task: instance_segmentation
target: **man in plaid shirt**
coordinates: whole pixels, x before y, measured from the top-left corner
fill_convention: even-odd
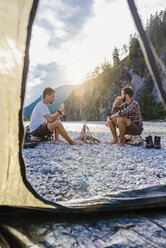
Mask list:
[[[120,146],[124,146],[124,138],[125,134],[138,135],[142,134],[143,128],[143,124],[141,115],[139,105],[137,101],[133,100],[133,95],[134,93],[132,88],[130,87],[123,87],[121,96],[116,97],[116,98],[113,104],[113,111],[117,113],[115,114],[110,116],[107,121],[106,125],[109,126],[113,137],[113,140],[109,143],[112,144],[117,144]],[[118,139],[116,131],[116,127],[119,127],[120,139],[118,143]],[[125,102],[119,106],[119,102],[121,102],[121,101]]]

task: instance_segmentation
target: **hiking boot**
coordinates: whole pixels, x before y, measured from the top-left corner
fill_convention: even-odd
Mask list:
[[[159,149],[161,148],[160,139],[162,138],[158,136],[155,136],[154,141],[154,148]]]
[[[150,136],[146,137],[146,148],[152,148],[153,147],[153,143],[152,136],[148,135]]]

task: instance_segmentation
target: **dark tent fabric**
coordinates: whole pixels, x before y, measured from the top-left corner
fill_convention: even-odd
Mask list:
[[[150,73],[152,77],[161,100],[162,101],[165,108],[166,110],[166,89],[165,89],[163,81],[162,82],[159,70],[159,64],[161,68],[161,69],[166,76],[165,67],[161,61],[153,48],[152,44],[150,43],[150,39],[148,42],[148,39],[142,25],[141,21],[137,12],[136,5],[135,7],[134,1],[130,0],[127,0],[132,14],[135,22],[135,24],[140,35],[140,43],[145,59],[147,65]]]
[[[0,216],[0,246],[5,247],[5,242],[10,245],[9,247],[15,248],[22,247],[45,247],[49,248],[60,247],[68,248],[79,247],[84,247],[88,248],[95,247],[99,248],[106,247],[126,248],[130,247],[151,248],[153,247],[164,248],[166,243],[166,211],[163,209],[156,208],[158,209],[148,210],[107,213],[95,213],[80,215],[47,213],[47,214],[37,210],[20,210],[16,209],[13,211],[8,211],[7,215]]]
[[[116,211],[162,208],[166,207],[166,185],[162,185],[157,187],[152,187],[140,190],[128,191],[107,195],[102,198],[96,198],[85,200],[77,200],[58,204],[47,201],[41,198],[33,189],[26,179],[24,161],[22,155],[22,148],[24,133],[22,119],[23,103],[25,92],[26,79],[29,65],[28,54],[32,26],[38,4],[38,0],[11,0],[0,0],[1,12],[0,38],[1,60],[1,82],[0,87],[1,101],[0,114],[2,118],[0,134],[0,159],[1,163],[0,172],[0,205],[1,213],[0,218],[1,222],[0,227],[0,246],[9,247],[25,247],[27,244],[33,247],[33,243],[31,244],[33,230],[37,225],[42,226],[37,220],[48,217],[52,218],[51,213],[55,219],[58,213],[65,218],[66,214],[72,215],[71,219],[78,219],[75,224],[80,226],[79,236],[81,234],[81,230],[86,224],[78,224],[79,222],[78,214],[82,213],[85,216],[93,212]],[[166,105],[166,96],[159,73],[157,64],[158,60],[150,46],[143,29],[133,1],[128,0],[133,16],[142,40],[142,46],[149,69],[164,105]],[[166,228],[164,223],[165,213],[163,209],[163,214],[158,215],[160,220],[151,231],[154,235],[154,238],[139,236],[138,245],[132,247],[159,247],[160,242],[163,248],[165,237],[163,234]],[[105,235],[113,236],[116,230],[127,230],[131,228],[132,232],[128,232],[124,235],[132,235],[134,231],[138,237],[137,229],[133,231],[134,226],[118,221],[119,225],[115,223],[110,230]],[[150,218],[147,211],[139,218],[136,214],[132,216],[132,223],[142,222],[151,225],[155,223],[155,211]],[[117,241],[117,245],[109,241],[106,245],[112,247],[127,247],[126,243],[122,246],[123,241]],[[22,231],[23,222],[27,218],[31,217],[31,222],[27,228],[27,237],[25,230]],[[103,221],[106,221],[106,229],[109,230],[111,221],[116,222],[114,218],[109,221],[108,215]],[[65,235],[70,238],[74,227],[68,224],[68,230]],[[84,235],[81,241],[76,241],[75,248],[79,242],[83,242],[83,239],[89,237],[88,233]],[[43,228],[53,222],[49,219],[48,224],[46,220]],[[93,231],[91,225],[87,219],[87,227]],[[37,224],[33,226],[33,221],[36,214]],[[97,226],[102,224],[102,220],[95,222]],[[157,231],[161,232],[161,235],[154,233],[158,225]],[[17,222],[19,216],[22,222]],[[100,235],[100,231],[96,228],[98,235]],[[66,237],[64,241],[70,243]],[[47,231],[43,233],[43,237],[46,235]],[[62,236],[63,228],[60,228]],[[97,247],[104,247],[104,245],[96,246]],[[62,220],[60,226],[63,227]],[[20,228],[16,224],[20,224]],[[52,230],[50,227],[50,235]]]

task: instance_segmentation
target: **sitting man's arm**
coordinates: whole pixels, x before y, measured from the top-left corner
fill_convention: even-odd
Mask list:
[[[65,116],[61,113],[65,110],[64,109],[60,107],[58,111],[54,114],[50,115],[52,114],[43,115],[43,116],[46,120],[46,121],[50,123],[56,120],[60,117],[61,117]]]
[[[61,115],[59,112],[55,112],[57,113],[50,115],[52,114],[43,115],[43,116],[46,120],[46,121],[50,123],[58,119]]]
[[[130,114],[134,113],[137,107],[135,103],[133,101],[128,107],[122,110],[121,110],[118,112],[119,116],[126,117]]]
[[[129,114],[134,113],[137,107],[136,105],[136,103],[133,102],[127,108],[122,108],[116,114],[110,116],[109,118],[110,118],[110,120],[113,120],[119,117],[127,117]],[[122,106],[123,107],[122,105],[124,105],[122,104],[121,106],[118,107],[121,107]]]
[[[114,118],[118,118],[119,116],[118,111],[125,109],[124,108],[124,103],[119,106],[118,107],[119,102],[121,102],[123,100],[121,96],[120,96],[116,97],[116,98],[113,104],[112,111],[117,113],[113,115],[112,114],[109,118],[111,122],[112,120],[113,122]]]
[[[120,104],[122,105],[118,106],[119,102],[123,101],[122,100],[122,98],[123,97],[120,96],[116,97],[115,102],[114,100],[113,107],[112,108],[113,112],[117,112],[123,109],[124,108],[123,105],[125,104]]]

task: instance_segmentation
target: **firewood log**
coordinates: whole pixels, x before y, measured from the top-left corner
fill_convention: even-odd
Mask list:
[[[77,139],[82,141],[87,144],[96,144],[100,143],[100,139],[99,141],[98,139],[93,137],[88,126],[87,125],[85,120],[83,123],[83,127],[78,137],[77,138]]]

